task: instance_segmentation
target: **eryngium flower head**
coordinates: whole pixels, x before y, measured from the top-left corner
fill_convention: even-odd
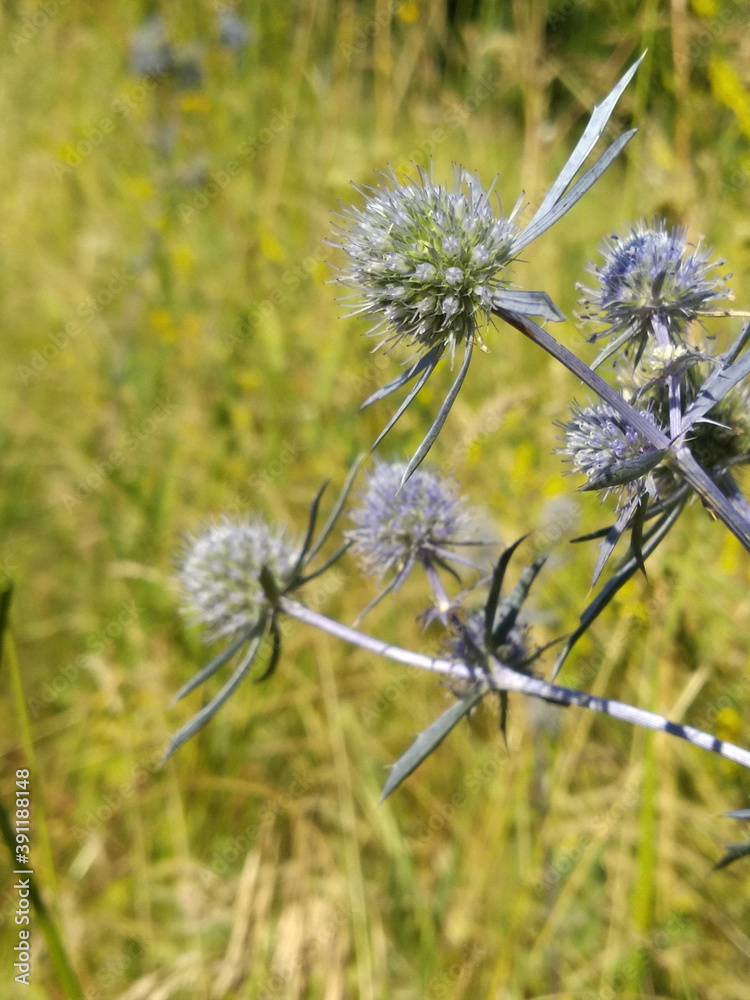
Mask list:
[[[352,511],[351,518],[356,527],[346,533],[363,570],[367,574],[381,577],[394,568],[404,578],[416,563],[427,566],[451,554],[445,548],[460,540],[460,532],[467,527],[468,519],[463,501],[452,482],[427,467],[418,468],[407,482],[400,485],[406,464],[377,462],[367,477],[366,487],[361,495],[361,505]]]
[[[500,275],[511,259],[510,245],[517,230],[513,212],[509,218],[495,215],[487,192],[473,175],[455,168],[452,188],[438,185],[418,167],[416,177],[400,181],[394,172],[381,174],[383,185],[360,190],[366,200],[363,209],[345,209],[334,245],[342,247],[349,261],[340,271],[339,282],[355,291],[358,302],[352,312],[378,317],[371,334],[393,328],[382,340],[403,339],[425,351],[442,344],[454,353],[457,346],[475,334],[480,320],[486,320],[492,308],[492,293],[508,284]]]
[[[750,460],[750,387],[743,385],[734,388],[701,420],[694,425],[688,439],[688,444],[693,455],[700,465],[709,472],[722,471],[733,465],[744,463]]]
[[[184,612],[207,628],[206,642],[238,634],[257,625],[269,608],[268,600],[260,583],[260,573],[265,565],[282,587],[296,561],[297,554],[282,530],[271,526],[261,519],[233,520],[226,516],[218,522],[210,525],[200,534],[189,538],[183,552],[178,575],[184,594]]]
[[[645,492],[650,484],[646,477],[656,463],[650,459],[655,455],[653,447],[613,407],[605,402],[586,407],[573,406],[573,418],[562,426],[565,444],[559,451],[568,456],[574,470],[585,474],[588,480],[587,487],[605,490],[604,496],[616,488],[621,494],[620,506]],[[658,426],[650,411],[642,408],[639,413],[653,424]]]
[[[450,657],[471,667],[487,669],[487,652],[484,647],[485,637],[485,610],[475,610],[468,613],[463,621],[456,620],[448,637],[447,650]],[[489,651],[505,666],[515,669],[520,669],[530,659],[528,628],[524,625],[515,624],[511,629],[505,641],[496,649]]]
[[[625,336],[628,345],[635,342],[639,354],[649,335],[657,337],[662,345],[683,340],[686,324],[708,310],[711,304],[728,294],[725,288],[726,277],[717,276],[714,271],[725,262],[718,260],[711,261],[709,251],[698,246],[692,247],[686,242],[686,229],[678,227],[668,229],[664,220],[655,219],[650,227],[640,222],[623,236],[614,235],[605,241],[600,249],[605,263],[591,268],[598,281],[596,289],[579,287],[586,295],[579,303],[586,309],[581,318],[602,322],[606,327],[591,339],[613,334]],[[664,330],[664,337],[659,337],[659,330]]]

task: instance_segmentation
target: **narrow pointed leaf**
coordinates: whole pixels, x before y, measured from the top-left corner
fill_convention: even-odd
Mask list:
[[[446,572],[455,579],[457,583],[461,584],[461,578],[459,574],[450,564],[447,560],[438,553],[436,549],[432,549],[432,561],[434,564],[439,566]],[[429,578],[431,567],[429,563],[424,568]]]
[[[508,693],[502,690],[499,694],[500,706],[500,729],[502,734],[506,749],[508,749],[507,738],[508,697]]]
[[[259,632],[265,628],[265,621],[252,629],[244,631],[233,643],[213,659],[178,690],[170,704],[174,705],[188,694],[203,683],[222,667],[238,650],[241,646]]]
[[[385,427],[378,435],[371,447],[370,452],[374,451],[397,422],[422,389],[433,372],[437,363],[436,362],[424,370],[415,384],[410,390]]]
[[[395,590],[399,577],[395,576],[365,607],[357,616],[353,623],[353,627],[357,628],[367,615],[372,610],[390,593]]]
[[[569,185],[602,134],[611,116],[617,102],[637,70],[645,56],[645,52],[630,68],[601,103],[593,108],[589,121],[582,135],[568,160],[546,195],[531,221],[530,226],[539,219],[543,218],[558,201]]]
[[[683,417],[683,428],[687,430],[698,420],[705,416],[717,403],[723,399],[732,388],[750,374],[750,350],[727,368],[716,368],[703,384],[692,404],[687,409]]]
[[[309,552],[308,561],[309,563],[320,550],[328,538],[345,504],[360,466],[366,457],[363,453],[356,457],[349,472],[339,495],[328,517],[317,541]]]
[[[645,520],[648,504],[648,499],[644,496],[636,509],[631,526],[631,550],[638,567],[642,572],[644,577],[647,577],[642,549],[643,541],[643,527]]]
[[[735,340],[728,350],[722,355],[720,361],[723,366],[730,366],[735,362],[744,348],[750,341],[750,320],[744,326]]]
[[[634,557],[625,562],[590,603],[581,615],[579,625],[566,641],[554,664],[551,676],[552,681],[557,676],[564,662],[575,644],[606,607],[621,588],[633,575],[639,567]],[[644,561],[664,538],[675,522],[684,508],[686,501],[683,497],[682,502],[666,515],[662,519],[642,547]]]
[[[487,685],[482,685],[452,705],[444,712],[426,729],[419,734],[411,746],[392,767],[382,791],[381,803],[430,755],[463,717],[467,715],[489,690]]]
[[[213,716],[232,694],[249,670],[252,665],[260,645],[261,636],[257,636],[252,640],[249,650],[229,680],[213,699],[173,736],[168,747],[161,760],[161,765],[184,743],[208,723]]]
[[[614,524],[600,546],[592,578],[591,587],[595,586],[604,568],[616,545],[627,526],[636,508],[638,502],[636,498],[623,508]]]
[[[497,615],[498,621],[492,636],[492,643],[494,648],[504,643],[516,622],[519,611],[536,577],[546,562],[546,555],[536,560],[523,570],[516,585],[508,596],[500,604]]]
[[[263,565],[259,575],[259,581],[266,597],[271,604],[276,607],[281,596],[277,583],[271,571],[267,565]]]
[[[632,338],[632,330],[629,328],[618,336],[608,341],[607,346],[599,353],[590,366],[592,371],[596,370],[599,366],[613,354],[617,352],[621,346],[627,343]]]
[[[297,582],[297,586],[302,586],[326,572],[352,545],[352,541],[346,541],[318,568],[312,572],[301,577]]]
[[[276,620],[274,616],[271,623],[270,632],[272,643],[272,648],[268,663],[265,669],[261,675],[254,679],[255,683],[260,683],[268,679],[274,672],[277,666],[281,650],[281,633]]]
[[[501,308],[524,315],[540,317],[545,320],[556,322],[565,321],[565,314],[561,312],[546,293],[537,291],[527,291],[516,289],[501,289],[493,294],[492,303],[495,308]]]
[[[428,432],[409,463],[402,479],[402,485],[407,481],[426,456],[437,438],[457,397],[467,373],[472,355],[473,341],[470,337],[466,342],[464,356],[461,367],[456,378],[439,410],[438,414]]]
[[[666,434],[630,405],[619,393],[553,337],[530,318],[499,309],[493,312],[559,361],[565,367],[578,377],[602,399],[614,407],[653,447],[658,449],[671,447]],[[674,458],[674,465],[704,503],[728,528],[748,551],[750,551],[750,523],[718,489],[712,479],[695,460],[687,449],[677,449]]]
[[[491,584],[485,609],[485,644],[489,647],[495,623],[495,618],[503,582],[509,563],[516,549],[528,536],[524,535],[506,549],[501,555],[493,571]]]
[[[435,347],[415,361],[411,367],[387,384],[374,392],[360,405],[360,410],[363,410],[376,402],[380,401],[399,389],[421,373],[427,367],[433,367],[440,359],[444,351],[442,344]]]
[[[732,844],[726,845],[726,854],[715,864],[711,870],[712,873],[722,869],[737,861],[744,857],[750,856],[750,841],[743,844]]]
[[[297,559],[290,576],[293,580],[295,578],[304,564],[313,540],[320,503],[323,495],[328,485],[329,479],[322,484],[312,502],[309,513],[307,530]]]
[[[533,221],[521,232],[512,245],[512,249],[515,254],[550,228],[576,204],[606,170],[638,130],[632,129],[618,137],[570,190],[548,212],[545,216],[536,215],[537,221]]]
[[[671,511],[675,506],[682,505],[689,492],[690,487],[683,483],[666,501],[659,500],[649,505],[646,514],[646,522],[661,517]],[[606,537],[613,525],[609,525],[584,535],[572,538],[569,543],[574,544]],[[649,537],[649,532],[655,530],[653,526],[645,535]]]

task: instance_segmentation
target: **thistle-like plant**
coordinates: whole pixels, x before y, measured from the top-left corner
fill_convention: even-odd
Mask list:
[[[521,198],[507,217],[498,198],[493,208],[491,189],[485,190],[476,176],[456,167],[452,187],[437,185],[432,175],[417,168],[416,176],[403,181],[392,172],[380,175],[381,186],[357,189],[365,200],[364,207],[344,209],[332,243],[343,250],[346,262],[339,270],[339,282],[355,292],[352,312],[376,318],[370,332],[379,338],[376,350],[402,340],[415,349],[402,374],[364,400],[363,408],[414,382],[398,409],[376,440],[376,447],[419,393],[447,351],[452,365],[459,345],[465,350],[457,376],[430,428],[402,474],[405,482],[426,456],[440,432],[467,374],[474,345],[483,345],[483,329],[494,315],[533,316],[559,321],[565,318],[544,292],[513,289],[505,271],[523,249],[549,229],[580,200],[627,144],[637,130],[622,133],[576,182],[572,182],[607,125],[616,104],[636,70],[640,60],[624,76],[600,106],[595,108],[584,134],[529,223],[522,227],[516,221],[523,203]]]
[[[545,559],[532,559],[509,588],[504,581],[521,540],[503,551],[493,568],[456,596],[448,597],[439,570],[457,577],[456,565],[483,569],[456,549],[470,543],[469,508],[451,478],[420,464],[439,433],[466,376],[473,348],[489,339],[488,326],[500,318],[573,372],[599,399],[586,405],[573,405],[560,448],[574,472],[586,477],[581,489],[615,500],[615,522],[577,541],[601,540],[593,576],[596,584],[622,535],[629,529],[629,548],[582,612],[578,624],[564,640],[552,668],[553,680],[578,641],[669,533],[690,500],[697,496],[750,551],[750,508],[732,475],[733,467],[750,459],[750,397],[741,384],[750,373],[750,322],[722,355],[694,344],[689,325],[709,314],[730,291],[706,249],[688,246],[684,230],[640,223],[604,244],[604,263],[594,268],[596,287],[585,289],[586,318],[599,326],[591,339],[610,338],[591,368],[531,319],[563,319],[545,293],[515,290],[507,271],[522,249],[549,228],[583,196],[634,134],[624,133],[573,183],[637,67],[637,62],[595,111],[579,143],[528,225],[520,226],[520,202],[507,217],[474,175],[457,167],[451,186],[443,187],[425,170],[404,181],[391,172],[380,176],[380,186],[360,190],[365,206],[343,211],[335,241],[346,257],[338,279],[354,293],[353,312],[369,316],[379,350],[404,342],[412,353],[402,374],[365,400],[365,406],[413,383],[377,445],[422,388],[442,358],[464,350],[459,372],[428,432],[409,462],[376,462],[367,473],[342,544],[316,568],[312,567],[344,507],[358,467],[352,469],[320,535],[314,538],[322,489],[313,501],[304,538],[299,544],[264,520],[218,520],[186,544],[179,573],[189,614],[205,628],[207,640],[228,640],[228,646],[177,693],[182,698],[236,656],[238,663],[226,686],[172,738],[167,755],[206,724],[260,657],[265,660],[260,680],[274,669],[282,647],[279,621],[284,615],[393,661],[434,672],[446,680],[457,699],[410,746],[391,768],[382,796],[391,794],[483,698],[495,694],[500,700],[500,727],[505,733],[509,692],[594,710],[632,724],[665,731],[750,768],[750,752],[642,709],[546,681],[532,671],[548,647],[535,648],[520,612]],[[304,585],[330,567],[350,548],[365,575],[388,581],[362,614],[399,587],[417,566],[425,572],[432,592],[422,622],[443,625],[442,655],[401,648],[324,615],[305,604]],[[594,369],[609,357],[621,385],[610,385]],[[749,845],[732,845],[718,868],[750,852]],[[747,809],[728,815],[747,819]]]

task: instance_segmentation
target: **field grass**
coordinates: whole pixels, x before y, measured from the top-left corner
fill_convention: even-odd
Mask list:
[[[569,317],[601,237],[657,212],[686,225],[729,261],[739,309],[750,303],[750,107],[746,18],[734,4],[610,4],[460,3],[450,25],[442,3],[320,2],[246,5],[252,36],[241,57],[219,46],[211,5],[163,5],[172,40],[195,49],[204,77],[193,90],[128,72],[128,39],[145,14],[136,2],[3,6],[0,74],[0,316],[2,320],[0,579],[13,579],[12,631],[0,669],[2,803],[11,802],[17,767],[32,770],[32,862],[86,1000],[228,997],[387,1000],[656,997],[684,1000],[745,1000],[750,980],[748,863],[707,877],[725,842],[742,840],[747,830],[719,814],[748,805],[750,775],[699,750],[583,713],[512,702],[507,749],[489,709],[458,729],[385,805],[377,805],[386,768],[451,698],[443,687],[295,625],[271,683],[245,685],[206,728],[157,771],[164,740],[202,704],[200,693],[169,709],[171,696],[208,657],[199,635],[181,622],[172,570],[182,537],[222,510],[260,511],[302,532],[309,502],[324,478],[338,485],[391,413],[386,404],[356,415],[361,399],[399,369],[396,360],[372,357],[362,322],[341,319],[329,268],[332,213],[379,169],[432,159],[436,176],[448,178],[454,160],[496,183],[507,209],[523,189],[532,205],[554,176],[589,110],[647,44],[650,53],[617,118],[643,126],[628,152],[573,212],[528,250],[513,272],[520,287],[546,290]],[[639,704],[745,744],[749,743],[750,562],[724,529],[695,504],[650,563],[648,580],[632,580],[568,663],[562,681]],[[555,425],[582,388],[510,329],[492,329],[435,451],[505,543],[566,518],[570,535],[604,524],[609,512],[562,474]],[[560,542],[536,588],[532,610],[543,642],[572,629],[588,592],[594,550]],[[0,930],[1,996],[65,997],[43,937],[34,925],[31,987],[13,983],[16,896],[5,857]],[[414,624],[426,598],[416,579],[366,619],[369,632],[414,648],[435,648]],[[346,559],[316,599],[324,612],[349,623],[375,592]],[[446,369],[381,447],[382,455],[403,455],[418,442],[451,376]],[[591,358],[573,319],[553,332]],[[716,320],[709,331],[721,338],[739,326]],[[23,695],[12,680],[16,650]]]

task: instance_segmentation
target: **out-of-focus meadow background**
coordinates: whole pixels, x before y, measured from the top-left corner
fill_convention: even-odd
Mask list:
[[[279,672],[266,686],[246,683],[212,722],[159,772],[154,766],[168,736],[203,703],[200,692],[169,709],[171,695],[208,658],[199,636],[178,618],[172,561],[184,534],[223,510],[261,511],[302,531],[310,498],[324,478],[339,487],[355,454],[368,447],[393,407],[356,414],[361,399],[398,370],[397,359],[372,357],[363,322],[341,319],[328,261],[332,212],[387,165],[428,164],[446,181],[455,160],[496,185],[509,209],[522,189],[533,206],[564,161],[590,109],[645,47],[649,54],[612,120],[611,136],[632,122],[642,128],[624,155],[567,218],[528,249],[513,273],[520,287],[546,290],[569,317],[600,238],[654,212],[687,226],[729,261],[740,309],[750,302],[750,37],[747,4],[720,0],[616,3],[612,0],[439,0],[117,4],[8,0],[0,12],[0,318],[2,326],[0,570],[13,581],[12,632],[0,670],[2,801],[11,805],[16,768],[32,770],[32,857],[39,884],[85,998],[470,998],[593,997],[747,998],[750,979],[750,869],[746,862],[707,878],[726,841],[745,839],[746,829],[719,814],[748,805],[749,778],[740,769],[694,748],[575,711],[539,710],[513,699],[507,750],[490,711],[462,726],[383,807],[377,804],[386,768],[451,697],[442,686],[298,627],[290,628]],[[563,681],[628,700],[749,743],[750,568],[747,555],[696,505],[649,565],[649,581],[633,580],[567,664]],[[607,510],[563,475],[555,425],[581,387],[513,331],[492,329],[432,457],[451,469],[504,542],[534,529],[546,543],[565,530],[534,595],[540,642],[571,630],[586,596],[595,553],[566,539],[607,522]],[[2,996],[65,997],[38,924],[34,924],[32,986],[13,983],[16,896],[6,854],[0,914]],[[367,618],[368,630],[415,648],[431,648],[414,623],[426,595],[416,579]],[[350,622],[375,591],[346,560],[314,598],[321,611]],[[451,375],[445,369],[380,449],[399,457],[419,440]],[[593,351],[573,318],[552,331],[590,359]],[[738,319],[710,326],[719,338],[738,329]],[[16,649],[23,692],[13,682]]]

